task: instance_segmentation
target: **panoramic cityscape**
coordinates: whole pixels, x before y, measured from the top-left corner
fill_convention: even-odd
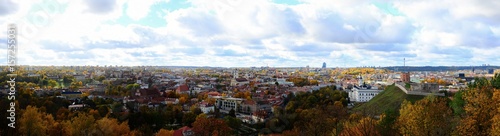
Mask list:
[[[500,38],[500,2],[494,1],[447,0],[435,1],[375,0],[371,1],[315,0],[213,0],[158,0],[144,1],[122,0],[50,0],[22,1],[0,0],[0,23],[3,27],[0,34],[0,61],[0,118],[0,135],[11,136],[65,135],[76,136],[222,136],[242,135],[247,136],[387,136],[410,135],[422,136],[463,135],[500,135]]]

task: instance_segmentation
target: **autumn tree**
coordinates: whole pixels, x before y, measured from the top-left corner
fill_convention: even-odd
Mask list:
[[[100,133],[101,134],[107,136],[120,136],[125,135],[130,133],[130,130],[127,122],[118,123],[117,119],[112,119],[105,117],[101,119],[97,121],[96,122],[96,128]]]
[[[48,127],[53,125],[48,123],[53,123],[54,121],[51,115],[48,115],[43,112],[40,112],[38,108],[31,106],[27,106],[27,108],[25,109],[19,122],[20,124],[20,131],[22,135],[32,136],[37,135],[46,135],[46,132],[49,130]]]
[[[366,118],[362,118],[359,122],[352,123],[354,122],[347,122],[345,125],[344,123],[344,128],[340,136],[376,136],[381,135],[377,127],[377,121],[369,117],[364,117]]]
[[[405,100],[402,105],[400,111],[400,115],[397,120],[396,124],[401,134],[406,135],[428,136],[431,135],[448,135],[450,134],[449,130],[451,130],[452,113],[451,109],[447,105],[447,101],[443,98],[437,98],[433,96],[429,96],[424,99],[417,101],[414,105],[410,102]]]
[[[500,90],[496,90],[493,94],[493,100],[497,101],[496,102],[496,106],[497,108],[496,113],[492,119],[491,118],[492,123],[490,131],[491,136],[492,135],[500,135]]]
[[[157,136],[173,136],[174,132],[174,130],[171,130],[161,129],[154,135]]]
[[[498,93],[498,90],[491,85],[491,82],[483,78],[479,79],[476,79],[474,83],[470,84],[468,89],[464,92],[463,97],[465,101],[465,105],[464,107],[465,113],[465,117],[462,118],[459,124],[455,130],[456,135],[488,135],[490,132],[495,119],[494,117],[499,114],[498,109],[500,101],[497,99],[493,99],[494,94]]]
[[[193,124],[193,129],[192,129],[196,135],[203,136],[216,136],[214,135],[227,136],[232,135],[232,131],[230,127],[222,120],[214,118],[207,118],[204,114],[200,114],[196,119],[196,120]]]
[[[88,114],[83,113],[79,113],[78,116],[74,117],[70,120],[65,121],[65,126],[67,126],[68,132],[69,132],[73,135],[90,135],[94,133],[96,133],[95,128],[95,120],[93,116]]]
[[[295,129],[300,129],[300,135],[313,135],[318,136],[329,135],[332,133],[337,133],[337,124],[342,120],[347,117],[347,111],[338,100],[335,104],[327,106],[322,108],[318,107],[318,108],[307,109],[300,111],[299,117],[298,121],[294,123]]]

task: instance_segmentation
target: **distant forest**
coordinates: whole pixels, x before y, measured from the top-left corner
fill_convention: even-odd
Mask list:
[[[405,66],[407,67],[401,66],[392,66],[390,67],[381,67],[383,68],[394,71],[435,71],[447,71],[466,70],[473,70],[471,69],[478,70],[483,70],[496,69],[500,69],[500,66]]]

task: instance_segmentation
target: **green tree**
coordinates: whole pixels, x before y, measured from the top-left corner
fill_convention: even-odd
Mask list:
[[[53,88],[57,86],[57,81],[53,80],[49,80],[48,82],[48,86],[52,87]]]
[[[465,113],[464,108],[465,102],[463,98],[463,92],[465,92],[461,90],[459,91],[458,92],[454,94],[453,99],[450,103],[450,107],[452,108],[455,115],[463,115]]]
[[[192,112],[187,112],[189,113],[185,113],[182,120],[184,125],[192,127],[192,122],[193,124],[196,120],[197,115],[196,114]]]
[[[232,117],[236,117],[235,111],[236,110],[232,109],[230,110],[228,115]]]

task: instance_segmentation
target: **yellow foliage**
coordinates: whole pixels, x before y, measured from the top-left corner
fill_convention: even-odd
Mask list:
[[[154,135],[157,136],[173,136],[174,130],[171,130],[161,129]]]

